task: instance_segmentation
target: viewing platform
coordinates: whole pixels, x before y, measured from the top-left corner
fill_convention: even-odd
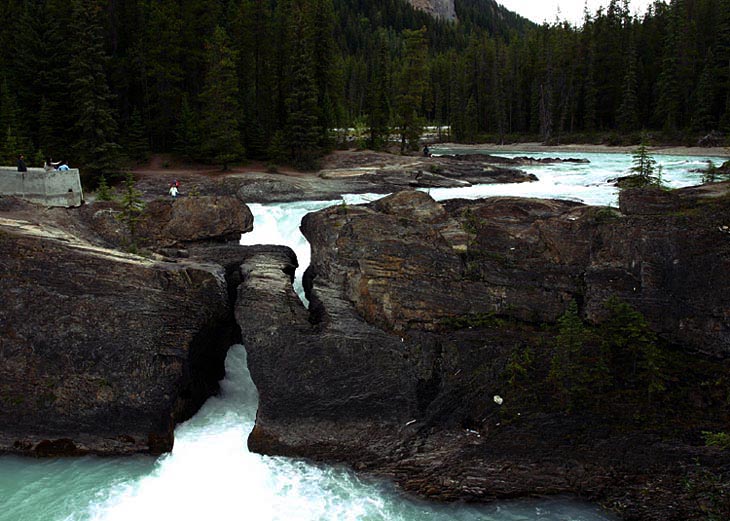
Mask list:
[[[53,170],[47,171],[42,168],[28,168],[28,172],[19,172],[16,167],[7,167],[0,167],[0,196],[16,196],[35,203],[51,207],[77,207],[83,203],[83,195],[80,178],[79,169],[70,169],[65,171]]]

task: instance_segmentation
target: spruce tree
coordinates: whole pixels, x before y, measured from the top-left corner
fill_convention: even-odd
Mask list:
[[[200,124],[198,115],[189,102],[187,95],[184,95],[182,100],[180,114],[175,133],[175,151],[182,156],[190,160],[199,158],[201,145],[200,134]]]
[[[276,46],[271,44],[275,38],[273,32],[271,3],[265,0],[242,0],[239,5],[234,7],[230,31],[231,45],[237,53],[237,72],[239,80],[239,104],[241,108],[240,124],[247,155],[253,158],[265,158],[269,139],[275,128],[276,112],[273,102],[273,50]]]
[[[230,163],[241,158],[244,152],[239,131],[238,79],[236,73],[236,53],[229,46],[226,32],[221,26],[214,30],[213,36],[207,47],[207,68],[204,87],[200,97],[202,106],[201,129],[201,154],[205,159],[220,165],[225,171]]]
[[[426,89],[426,68],[427,50],[425,37],[426,29],[415,30],[403,30],[404,48],[401,68],[397,84],[397,98],[396,123],[399,130],[401,141],[401,153],[405,153],[406,148],[417,151],[424,123],[421,113],[422,104]]]
[[[710,130],[713,126],[713,112],[715,93],[715,84],[714,79],[716,75],[716,71],[714,65],[714,59],[710,50],[707,57],[695,91],[695,109],[692,115],[692,125],[695,130],[702,131]]]
[[[646,145],[645,139],[642,138],[641,145],[633,152],[633,165],[631,170],[635,175],[638,182],[633,185],[640,186],[645,186],[653,184],[660,184],[655,174],[656,162],[650,154]]]
[[[140,35],[133,52],[139,76],[145,79],[143,92],[145,104],[144,114],[148,115],[152,149],[156,151],[169,150],[174,143],[174,132],[181,103],[184,77],[183,60],[186,51],[182,45],[182,34],[183,26],[179,2],[172,0],[157,0],[145,4],[144,18],[146,26],[144,31],[140,31]]]
[[[111,191],[109,185],[107,184],[105,176],[102,174],[99,179],[99,184],[96,193],[96,201],[109,201],[113,200]]]
[[[665,131],[672,131],[677,129],[680,123],[681,95],[679,82],[680,68],[679,58],[680,54],[680,27],[680,2],[674,1],[670,7],[669,21],[665,38],[661,73],[657,82],[658,96],[656,110],[659,123],[663,125]]]
[[[635,50],[632,44],[629,51],[626,62],[626,69],[624,77],[624,86],[622,100],[618,110],[616,120],[621,130],[626,131],[636,130],[639,126],[638,109],[637,84],[637,63]]]
[[[316,57],[313,62],[313,76],[317,91],[318,118],[317,125],[320,131],[319,146],[326,148],[331,144],[330,129],[336,127],[338,107],[338,92],[341,88],[335,63],[336,53],[336,44],[334,38],[334,31],[336,23],[333,0],[307,0],[308,7],[305,12],[308,17],[307,26],[309,33],[308,39],[311,43],[312,56]]]
[[[112,95],[110,91],[104,69],[107,58],[104,51],[103,30],[101,15],[103,11],[97,0],[73,0],[72,5],[73,11],[72,24],[74,35],[73,55],[69,68],[72,95],[75,101],[75,109],[72,117],[74,134],[73,153],[81,165],[85,180],[93,184],[101,173],[109,175],[119,171],[120,148],[116,141],[117,135],[117,127],[114,113],[111,106]]]
[[[150,152],[148,140],[140,112],[135,107],[126,130],[125,149],[129,158],[139,163],[146,161],[149,157]]]
[[[129,235],[129,247],[131,251],[136,251],[137,245],[137,226],[145,205],[140,191],[136,189],[134,177],[131,173],[127,173],[125,179],[125,188],[120,201],[122,208],[121,212],[115,217],[127,227]]]
[[[388,91],[389,75],[389,58],[385,31],[380,31],[377,37],[376,48],[370,64],[367,105],[368,109],[368,147],[375,150],[382,148],[387,142],[389,136],[390,106]]]
[[[474,96],[470,96],[469,100],[467,103],[464,116],[464,139],[468,142],[473,142],[476,140],[479,126],[478,114],[476,102]]]
[[[291,90],[286,102],[288,114],[287,119],[286,134],[291,151],[291,158],[295,165],[305,169],[314,168],[319,151],[318,144],[320,140],[321,130],[318,125],[317,88],[313,72],[313,57],[307,37],[306,20],[299,11],[295,16],[295,42]]]

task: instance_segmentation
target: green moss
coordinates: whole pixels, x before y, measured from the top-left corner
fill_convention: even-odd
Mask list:
[[[477,313],[458,316],[445,318],[440,321],[440,325],[446,328],[451,329],[480,328],[503,328],[508,323],[505,319],[497,317],[493,312],[489,313]]]
[[[597,207],[591,209],[591,212],[590,216],[598,223],[605,223],[615,221],[621,219],[621,213],[614,208],[606,207]]]
[[[723,450],[730,450],[730,434],[723,432],[717,432],[703,431],[702,434],[705,441],[705,445],[709,447],[717,447]]]

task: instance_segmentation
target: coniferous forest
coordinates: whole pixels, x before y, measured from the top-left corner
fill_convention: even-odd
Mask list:
[[[410,7],[404,0],[0,0],[0,58],[0,155],[7,164],[21,151],[37,165],[47,155],[81,166],[90,184],[102,173],[111,173],[154,152],[171,152],[192,160],[227,165],[249,158],[313,168],[318,157],[335,145],[342,128],[362,128],[362,146],[382,149],[390,136],[397,136],[402,150],[414,147],[424,124],[451,126],[451,140],[462,141],[515,139],[526,135],[547,142],[601,139],[628,141],[647,129],[667,140],[693,139],[712,130],[730,131],[730,0],[675,0],[655,3],[645,15],[633,16],[626,1],[612,0],[607,8],[586,15],[579,28],[566,23],[538,26],[496,5],[492,0],[456,0],[457,22],[440,21]]]

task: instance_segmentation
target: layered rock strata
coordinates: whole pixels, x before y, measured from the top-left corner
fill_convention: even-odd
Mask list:
[[[241,339],[233,314],[233,300],[240,277],[238,267],[249,254],[249,249],[219,242],[252,229],[251,211],[235,198],[192,198],[174,202],[162,201],[148,205],[141,219],[139,240],[158,252],[175,245],[176,259],[149,252],[142,256],[112,249],[129,243],[128,231],[116,217],[121,211],[115,204],[93,204],[78,210],[45,211],[21,201],[4,200],[0,206],[0,352],[0,452],[39,456],[97,454],[159,453],[172,449],[174,425],[192,416],[209,396],[217,392],[228,347]]]
[[[694,356],[690,372],[708,371],[702,376],[686,375],[687,381],[728,374],[730,239],[730,205],[720,189],[710,193],[697,189],[677,192],[627,191],[621,195],[621,211],[566,202],[509,198],[437,203],[421,192],[402,192],[366,206],[339,206],[305,216],[301,229],[312,245],[312,262],[304,278],[311,309],[304,311],[290,287],[292,259],[271,257],[245,268],[236,313],[249,355],[249,367],[260,394],[260,409],[248,444],[254,451],[349,463],[360,470],[393,477],[404,488],[435,499],[469,501],[570,492],[611,504],[628,519],[687,519],[701,512],[699,504],[710,499],[678,495],[683,478],[694,484],[698,469],[711,468],[712,477],[730,471],[730,458],[714,449],[700,447],[699,429],[722,429],[728,420],[728,406],[722,402],[722,383],[691,392],[694,407],[676,409],[694,415],[672,426],[674,412],[658,419],[656,429],[633,425],[630,411],[621,411],[621,418],[606,417],[597,410],[568,414],[539,404],[549,396],[522,408],[504,374],[513,354],[533,348],[543,364],[555,336],[554,325],[572,300],[577,302],[585,320],[599,325],[605,318],[607,298],[616,296],[639,310],[679,360]]]

